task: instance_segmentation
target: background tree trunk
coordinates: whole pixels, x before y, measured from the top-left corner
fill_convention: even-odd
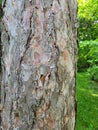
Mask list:
[[[3,0],[2,4],[4,13],[2,20],[2,33],[1,37],[2,41],[2,65],[1,100],[0,108],[1,114],[1,127],[4,130],[74,130],[75,126],[75,93],[76,71],[76,66],[77,44],[77,5],[76,0]]]

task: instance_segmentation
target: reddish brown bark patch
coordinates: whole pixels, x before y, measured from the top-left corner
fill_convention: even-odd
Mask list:
[[[68,56],[68,51],[66,49],[63,54],[64,58],[64,61],[66,61]]]
[[[34,62],[37,66],[40,62],[40,54],[38,52],[34,52]]]

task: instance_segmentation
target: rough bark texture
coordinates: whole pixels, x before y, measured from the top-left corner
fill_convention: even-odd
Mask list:
[[[2,4],[4,13],[2,20],[2,33],[1,37],[2,41],[2,65],[1,100],[0,108],[1,114],[1,128],[4,130],[74,130],[75,126],[75,90],[76,66],[77,44],[77,4],[76,0],[3,0]]]

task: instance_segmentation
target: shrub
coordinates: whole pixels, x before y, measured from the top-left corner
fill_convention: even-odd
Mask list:
[[[93,67],[94,65],[98,65],[98,41],[97,40],[95,41],[81,41],[79,44],[78,59],[78,71],[84,71],[88,69],[89,67]]]
[[[94,65],[94,66],[88,69],[88,73],[90,74],[91,79],[97,82],[98,82],[98,66]]]

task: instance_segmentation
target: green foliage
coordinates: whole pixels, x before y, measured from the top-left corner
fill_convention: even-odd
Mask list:
[[[78,0],[78,5],[79,9],[78,13],[79,17],[84,18],[95,20],[98,18],[98,12],[97,14],[98,8],[98,0]]]
[[[94,65],[94,66],[88,69],[89,75],[90,73],[90,78],[95,81],[98,82],[98,66]]]
[[[81,41],[79,45],[78,60],[78,71],[83,71],[84,69],[84,71],[88,69],[89,67],[93,67],[94,65],[98,65],[98,41]]]
[[[79,36],[79,40],[92,40],[90,39],[95,40],[97,37],[98,39],[98,12],[97,14],[98,10],[98,0],[78,0],[78,9],[79,25],[79,31],[78,29]]]
[[[98,130],[98,85],[94,82],[90,80],[90,75],[87,73],[81,72],[83,73],[78,73],[77,78],[77,104],[78,108],[77,115],[76,130]]]
[[[87,66],[89,66],[87,61],[88,57],[88,55],[87,55],[89,51],[88,44],[85,42],[80,42],[79,46],[78,57],[78,70],[81,71],[85,70],[85,69],[89,67]],[[85,45],[85,43],[86,43],[86,44]]]
[[[94,21],[93,20],[89,20],[85,18],[79,18],[79,27],[78,32],[79,40],[92,40],[90,39],[95,40],[98,36],[98,23],[94,23]],[[97,22],[97,21],[96,20],[96,22]]]

